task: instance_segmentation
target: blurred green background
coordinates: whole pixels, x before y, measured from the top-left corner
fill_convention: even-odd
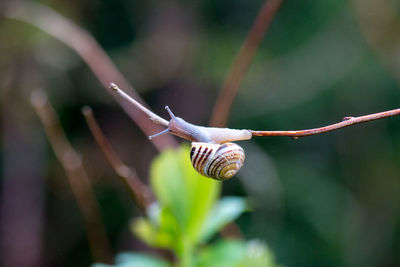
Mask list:
[[[31,90],[42,88],[47,92],[71,143],[81,154],[93,185],[113,251],[144,251],[149,249],[131,234],[128,227],[131,219],[140,215],[126,189],[108,164],[94,141],[80,112],[82,105],[90,105],[107,137],[123,160],[135,168],[142,179],[148,181],[150,161],[159,153],[104,89],[84,62],[68,47],[31,25],[0,16],[1,171],[0,240],[0,266],[88,266],[92,261],[82,219],[63,170],[48,143],[42,126],[29,102]],[[400,266],[400,118],[395,117],[356,126],[327,134],[293,140],[282,137],[260,137],[241,143],[246,152],[246,163],[236,177],[223,183],[223,195],[247,196],[252,203],[253,211],[240,217],[237,223],[247,239],[264,239],[275,254],[278,263],[287,266]],[[284,1],[261,45],[240,89],[227,127],[260,130],[291,130],[317,127],[337,122],[346,116],[355,116],[398,108],[400,101],[400,2],[393,0],[332,0],[318,1]],[[167,119],[164,105],[169,105],[175,114],[195,124],[207,125],[216,98],[231,65],[264,1],[226,0],[214,1],[96,0],[80,1],[51,0],[40,1],[89,31],[106,51],[116,65],[155,112]]]

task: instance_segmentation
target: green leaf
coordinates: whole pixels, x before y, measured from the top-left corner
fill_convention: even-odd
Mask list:
[[[260,267],[277,267],[279,266],[275,263],[275,259],[273,254],[271,251],[264,242],[257,240],[252,240],[246,243],[245,258],[238,266],[239,267],[255,266]]]
[[[132,230],[139,238],[150,246],[166,248],[170,249],[174,247],[174,243],[176,242],[176,238],[179,234],[179,230],[175,219],[171,213],[168,209],[164,208],[162,211],[158,211],[150,217],[150,220],[142,218],[135,219],[131,225]]]
[[[160,206],[171,212],[176,221],[179,232],[174,238],[177,242],[181,242],[175,248],[179,252],[186,246],[192,247],[197,243],[201,229],[209,211],[214,204],[220,192],[221,183],[201,175],[195,171],[190,162],[190,148],[185,145],[176,150],[166,150],[153,161],[150,174],[151,178],[151,185],[158,199]],[[165,229],[162,224],[159,229]]]
[[[116,264],[114,265],[96,264],[94,264],[90,267],[170,267],[171,265],[165,261],[157,257],[151,255],[139,253],[121,253],[116,256]]]
[[[246,267],[250,266],[255,267],[278,267],[274,261],[274,257],[268,247],[262,241],[254,240],[247,242],[240,240],[231,240],[227,239],[218,242],[214,245],[208,247],[199,253],[196,259],[196,267],[206,267],[210,266],[217,267],[223,267],[227,266],[236,267]]]
[[[200,237],[200,241],[203,242],[207,241],[210,238],[223,227],[230,222],[235,220],[238,217],[245,211],[249,208],[245,199],[246,198],[236,197],[224,197],[217,203],[209,213],[206,221],[203,225],[202,231]]]
[[[163,260],[157,257],[151,255],[139,253],[121,253],[116,256],[116,262],[118,267],[131,267],[129,266],[136,267],[166,267],[171,266],[170,264]]]
[[[153,225],[149,220],[142,218],[138,218],[133,221],[131,225],[131,230],[143,241],[150,246],[163,246],[156,240],[158,239],[159,231]]]
[[[214,245],[208,247],[199,253],[196,263],[196,267],[206,267],[210,266],[217,267],[232,266],[236,266],[242,262],[245,258],[246,245],[244,241],[236,240],[231,240],[227,239],[218,242]]]

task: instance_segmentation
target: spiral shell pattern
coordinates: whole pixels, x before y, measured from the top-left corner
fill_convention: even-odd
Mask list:
[[[190,154],[191,161],[194,168],[201,174],[208,177],[218,180],[225,180],[230,178],[236,174],[237,172],[243,165],[245,157],[244,151],[239,145],[232,143],[216,144],[196,142],[192,142],[192,146]]]

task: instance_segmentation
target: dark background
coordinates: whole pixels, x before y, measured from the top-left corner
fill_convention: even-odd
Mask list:
[[[159,153],[104,89],[87,66],[71,49],[33,26],[0,16],[1,167],[0,254],[1,266],[88,266],[92,261],[82,218],[63,170],[48,143],[42,126],[29,102],[32,89],[42,88],[47,92],[71,143],[80,152],[96,193],[113,252],[148,249],[129,232],[129,220],[140,215],[129,195],[95,143],[80,112],[82,105],[91,105],[102,128],[122,159],[135,168],[142,179],[147,181],[150,161]],[[247,238],[265,240],[275,254],[278,263],[288,266],[400,266],[400,119],[396,117],[355,126],[327,134],[293,140],[285,137],[260,137],[241,143],[246,151],[246,163],[238,175],[223,184],[223,195],[247,195],[253,206],[253,211],[240,217],[237,223]],[[259,49],[236,98],[228,124],[232,128],[263,130],[291,130],[317,127],[337,122],[346,116],[355,116],[398,108],[400,101],[400,6],[398,1],[382,0],[285,1],[279,11]],[[195,124],[206,125],[218,94],[230,67],[263,3],[258,0],[203,1],[53,0],[40,2],[54,9],[90,32],[106,51],[116,65],[155,112],[167,119],[164,105],[169,105],[176,114]]]

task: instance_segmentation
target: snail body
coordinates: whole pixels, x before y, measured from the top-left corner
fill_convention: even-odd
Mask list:
[[[229,142],[233,141],[244,140],[248,140],[252,138],[252,133],[248,130],[241,130],[225,128],[208,127],[200,126],[195,125],[187,122],[181,118],[173,116],[171,111],[171,119],[168,126],[167,132],[169,132],[184,139],[196,142],[202,142],[220,144]]]
[[[249,130],[240,130],[225,128],[205,127],[192,124],[187,122],[181,118],[175,116],[167,106],[166,108],[169,113],[171,118],[168,124],[168,128],[158,134],[148,137],[151,139],[165,133],[170,133],[192,142],[190,157],[193,168],[204,176],[219,180],[225,180],[230,178],[235,175],[244,164],[245,155],[242,147],[230,141],[246,140],[251,139],[252,135]]]

